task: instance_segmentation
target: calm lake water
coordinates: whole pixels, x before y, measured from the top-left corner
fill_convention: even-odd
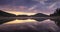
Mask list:
[[[31,22],[40,22],[52,21],[56,23],[58,25],[60,25],[60,19],[59,18],[53,19],[55,18],[50,19],[42,17],[43,18],[20,18],[18,17],[14,18],[16,17],[12,17],[8,18],[10,17],[6,17],[4,18],[0,18],[0,24],[11,24],[20,23]],[[45,21],[45,20],[46,20],[47,21]]]
[[[50,22],[53,21],[55,23],[59,23],[60,19],[54,19],[42,18],[14,18],[10,17],[12,18],[6,17],[8,18],[1,18],[0,20],[0,24],[11,24],[20,23],[31,22],[43,22],[50,21]],[[46,20],[47,21],[45,21],[45,20]]]
[[[27,28],[30,27],[32,29],[33,26],[33,29],[35,29],[34,27],[36,27],[37,30],[41,31],[41,28],[43,31],[46,31],[44,29],[50,29],[48,31],[51,30],[53,32],[54,31],[54,32],[58,30],[59,27],[56,25],[60,21],[60,19],[48,19],[48,18],[30,18],[30,19],[29,18],[2,18],[0,19],[0,30],[7,31],[8,30],[8,31],[16,31],[14,29],[18,30],[20,28],[21,29],[21,28],[24,29],[24,28]],[[15,28],[13,29],[13,28]],[[32,25],[32,26],[31,25]],[[59,32],[60,32],[60,31]]]
[[[52,21],[52,20],[45,18],[29,18],[31,19],[27,18],[3,18],[1,19],[0,20],[0,24],[12,24],[21,23],[32,22],[44,22],[42,21],[46,22],[44,20],[48,21]],[[53,20],[53,22],[54,22],[54,21]]]

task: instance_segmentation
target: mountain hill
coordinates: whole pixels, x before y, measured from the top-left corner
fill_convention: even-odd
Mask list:
[[[16,16],[16,15],[9,13],[5,12],[1,10],[0,11],[0,16],[7,17],[12,17]]]
[[[47,17],[49,16],[41,13],[37,13],[37,14],[31,16],[34,17]]]
[[[17,15],[17,17],[47,17],[49,16],[41,13],[37,13],[37,14],[29,16],[27,15]],[[0,16],[7,17],[16,17],[16,15],[14,14],[8,13],[1,10],[0,11]]]
[[[28,17],[28,15],[17,15],[17,17]]]

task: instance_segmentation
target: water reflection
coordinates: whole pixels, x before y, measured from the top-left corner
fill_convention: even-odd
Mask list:
[[[42,31],[42,32],[45,32],[46,31],[46,32],[51,32],[52,31],[53,32],[60,30],[58,29],[59,27],[55,24],[55,22],[59,22],[60,20],[59,19],[48,19],[48,18],[31,18],[29,19],[29,18],[3,18],[3,19],[0,19],[0,24],[2,24],[2,25],[0,25],[0,32],[3,29],[4,31],[7,31],[8,30],[8,31],[17,31],[17,30],[20,31],[21,29],[24,30],[24,29],[28,31],[29,30],[29,31],[33,29],[34,31],[38,30],[37,31]],[[36,30],[34,30],[35,28]],[[16,30],[13,30],[16,29]],[[30,30],[29,29],[30,29]]]
[[[49,19],[53,21],[60,27],[60,18],[52,18],[54,19]]]
[[[11,18],[8,17],[6,18],[1,18],[0,20],[0,24],[4,24],[2,23],[6,24],[10,23],[8,24],[15,23],[20,23],[31,22],[41,22],[45,20],[49,21],[47,19],[49,18],[13,18],[9,17]],[[59,27],[60,25],[60,18],[54,18],[50,19],[50,20],[55,22]]]
[[[5,23],[3,24],[15,24],[20,23],[31,22],[37,22],[37,21],[32,19],[20,20],[16,19],[16,20]]]
[[[37,21],[39,22],[49,19],[47,18],[32,18],[32,19]]]
[[[7,18],[1,18],[0,20],[0,24],[7,23],[21,23],[24,22],[22,23],[27,22],[40,22],[46,20],[48,18],[21,18],[17,17],[19,18],[9,17],[5,17]]]
[[[6,17],[8,18],[0,18],[0,24],[2,24],[8,22],[15,20],[15,18],[10,18]]]

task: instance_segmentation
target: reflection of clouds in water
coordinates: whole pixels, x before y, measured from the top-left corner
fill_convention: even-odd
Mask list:
[[[25,30],[29,30],[30,29],[31,30],[44,32],[50,31],[54,32],[58,30],[58,28],[56,24],[52,21],[47,20],[49,21],[46,20],[42,22],[28,22],[24,23],[12,24],[4,24],[0,25],[0,30],[7,31],[7,30],[10,31],[14,31],[19,30],[17,31]]]

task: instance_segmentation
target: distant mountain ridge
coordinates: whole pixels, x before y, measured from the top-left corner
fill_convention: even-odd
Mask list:
[[[9,17],[47,17],[49,16],[41,13],[38,13],[34,15],[29,16],[27,15],[17,15],[6,12],[5,12],[1,10],[0,11],[0,16]]]
[[[37,14],[29,16],[27,15],[19,15],[16,17],[47,17],[49,16],[41,13],[37,13]]]
[[[55,12],[53,14],[47,15],[42,13],[38,13],[34,15],[29,16],[27,15],[17,15],[6,12],[5,12],[1,10],[0,11],[0,16],[7,17],[47,17],[51,16],[49,17],[56,16],[60,16],[60,8],[57,8]]]
[[[42,13],[38,13],[34,15],[31,16],[34,17],[48,17],[48,15]]]

